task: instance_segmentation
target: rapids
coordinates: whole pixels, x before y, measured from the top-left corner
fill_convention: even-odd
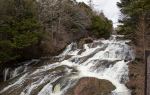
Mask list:
[[[125,83],[129,80],[128,75],[128,63],[130,63],[133,59],[134,61],[134,53],[132,49],[128,44],[130,41],[126,40],[122,40],[117,37],[122,37],[113,35],[109,40],[97,40],[92,43],[86,44],[84,44],[83,48],[79,49],[77,44],[76,43],[72,43],[66,47],[66,48],[60,55],[52,57],[45,57],[37,60],[33,60],[26,62],[26,64],[22,66],[18,67],[14,69],[10,68],[6,68],[4,71],[4,81],[1,85],[0,90],[0,95],[65,95],[68,89],[75,85],[80,78],[87,77],[93,77],[99,79],[104,79],[110,81],[116,88],[115,90],[111,92],[111,95],[131,95],[131,91],[125,86]]]

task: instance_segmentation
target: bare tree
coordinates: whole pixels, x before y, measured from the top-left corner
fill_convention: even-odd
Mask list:
[[[90,7],[91,7],[92,10],[94,6],[93,5],[93,0],[89,0],[88,2]]]

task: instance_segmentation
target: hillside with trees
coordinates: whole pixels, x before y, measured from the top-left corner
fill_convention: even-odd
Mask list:
[[[146,89],[145,86],[144,82],[145,78],[145,50],[148,49],[146,50],[150,49],[150,0],[121,0],[121,2],[117,4],[120,8],[122,13],[123,14],[121,20],[120,18],[120,23],[121,21],[122,25],[119,25],[118,30],[117,28],[119,34],[121,34],[125,35],[126,38],[131,39],[134,45],[136,54],[136,58],[132,65],[131,63],[130,76],[131,74],[130,79],[131,79],[129,83],[128,82],[129,87],[133,90],[133,95],[144,95],[144,89]]]
[[[119,21],[124,24],[122,25],[120,25],[118,29],[118,33],[121,34],[127,35],[126,36],[126,37],[131,39],[137,47],[144,48],[142,49],[146,48],[144,46],[146,40],[145,36],[150,34],[149,29],[150,31],[150,1],[148,0],[122,0],[120,4],[119,2],[118,5],[121,9],[121,11],[123,14],[123,16],[121,20]],[[141,51],[139,50],[140,53],[144,52],[143,51],[143,50]],[[144,58],[141,56],[139,56],[139,58]],[[139,55],[138,53],[137,55]],[[141,55],[143,55],[142,53]]]
[[[105,17],[102,13],[98,13],[92,10],[89,6],[84,3],[79,3],[74,0],[19,0],[0,0],[0,62],[1,64],[14,62],[26,60],[27,59],[38,58],[42,56],[52,55],[56,55],[62,51],[66,46],[68,44],[74,41],[81,40],[79,39],[87,37],[91,36],[97,38],[107,38],[110,36],[112,28],[112,22]]]

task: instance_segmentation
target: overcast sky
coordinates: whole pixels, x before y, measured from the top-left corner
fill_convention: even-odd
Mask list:
[[[116,27],[118,23],[118,21],[120,14],[119,8],[117,7],[116,3],[120,1],[121,0],[93,0],[93,2],[94,8],[98,11],[103,11],[106,17],[108,17],[108,19],[111,19],[113,21],[114,25],[114,27]],[[81,2],[85,2],[87,5],[89,0],[77,0],[75,1]]]

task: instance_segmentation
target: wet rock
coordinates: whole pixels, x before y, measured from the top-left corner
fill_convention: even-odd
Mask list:
[[[135,95],[144,95],[145,88],[144,90],[145,84],[145,64],[142,64],[144,63],[138,60],[137,62],[135,61],[134,61],[130,63],[129,63],[128,67],[129,65],[129,80],[126,84],[127,88],[128,88],[133,92],[130,94]]]
[[[74,87],[70,88],[65,95],[107,95],[111,93],[111,91],[115,90],[115,86],[113,85],[112,84],[112,83],[106,80],[101,80],[94,78],[90,78],[86,77],[88,78],[81,78]]]
[[[94,48],[98,46],[98,45],[102,45],[103,43],[99,41],[100,42],[96,42],[89,44],[90,49],[91,48]]]
[[[78,46],[79,48],[83,48],[84,43],[85,44],[92,43],[93,42],[93,38],[89,37],[88,38],[84,38],[79,41]]]
[[[78,53],[78,55],[80,55],[87,50],[85,49],[81,49]]]
[[[117,61],[113,61],[103,60],[94,60],[95,62],[93,63],[97,63],[90,68],[93,70],[102,71],[107,68],[109,68],[109,67],[114,65]]]

